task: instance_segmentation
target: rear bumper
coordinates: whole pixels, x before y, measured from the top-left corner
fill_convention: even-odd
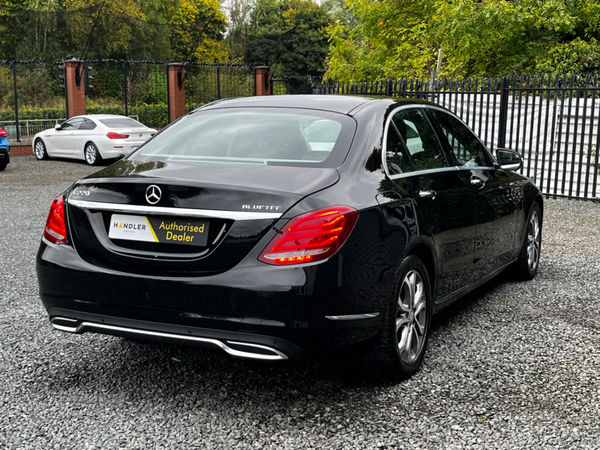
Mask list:
[[[159,277],[135,275],[98,268],[81,259],[72,247],[43,244],[38,252],[37,269],[41,298],[55,329],[75,333],[93,332],[220,349],[233,356],[267,360],[296,359],[306,353],[321,353],[339,349],[370,339],[379,333],[385,303],[393,298],[394,282],[377,281],[376,272],[371,269],[372,280],[365,276],[359,284],[355,278],[344,283],[344,275],[353,276],[360,273],[351,262],[344,261],[345,269],[340,267],[341,262],[334,259],[323,264],[301,268],[277,268],[260,263],[242,269],[237,267],[218,275],[199,277]]]
[[[102,158],[107,159],[117,158],[122,155],[126,156],[135,150],[140,146],[146,142],[145,140],[132,142],[124,140],[116,139],[108,143],[103,144],[98,148],[101,154]]]
[[[174,344],[182,344],[223,350],[229,355],[243,358],[265,360],[278,360],[297,359],[301,357],[303,353],[297,346],[282,339],[277,339],[272,337],[247,333],[227,331],[127,319],[58,308],[49,308],[48,312],[53,327],[58,330],[78,334],[93,332]]]

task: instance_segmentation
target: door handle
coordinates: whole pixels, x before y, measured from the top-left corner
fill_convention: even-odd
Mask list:
[[[470,180],[472,186],[476,187],[480,189],[484,187],[485,185],[485,184],[484,180],[478,177],[472,176]]]
[[[434,190],[420,190],[419,193],[418,192],[420,198],[424,200],[434,200],[437,194]]]

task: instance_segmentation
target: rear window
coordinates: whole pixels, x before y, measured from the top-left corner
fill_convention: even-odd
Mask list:
[[[203,112],[199,111],[183,118],[166,129],[132,156],[131,159],[151,159],[198,162],[245,164],[315,165],[321,167],[335,167],[340,165],[345,158],[354,133],[354,120],[344,115],[324,112],[268,108],[241,109],[231,108]]]
[[[108,127],[113,128],[134,128],[145,127],[144,125],[130,118],[124,117],[122,118],[111,118],[99,119],[100,122]]]

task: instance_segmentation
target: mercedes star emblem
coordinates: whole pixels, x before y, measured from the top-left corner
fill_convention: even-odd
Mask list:
[[[161,198],[162,193],[160,188],[155,185],[151,185],[147,188],[145,196],[148,203],[153,205],[159,202]]]

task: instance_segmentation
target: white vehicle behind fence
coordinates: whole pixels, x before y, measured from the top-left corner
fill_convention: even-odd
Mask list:
[[[39,160],[56,157],[65,158],[83,159],[90,165],[98,165],[102,160],[119,158],[127,155],[140,146],[157,133],[155,129],[149,128],[133,119],[125,116],[115,115],[80,115],[72,118],[54,128],[41,131],[34,136],[32,143],[35,156]]]

